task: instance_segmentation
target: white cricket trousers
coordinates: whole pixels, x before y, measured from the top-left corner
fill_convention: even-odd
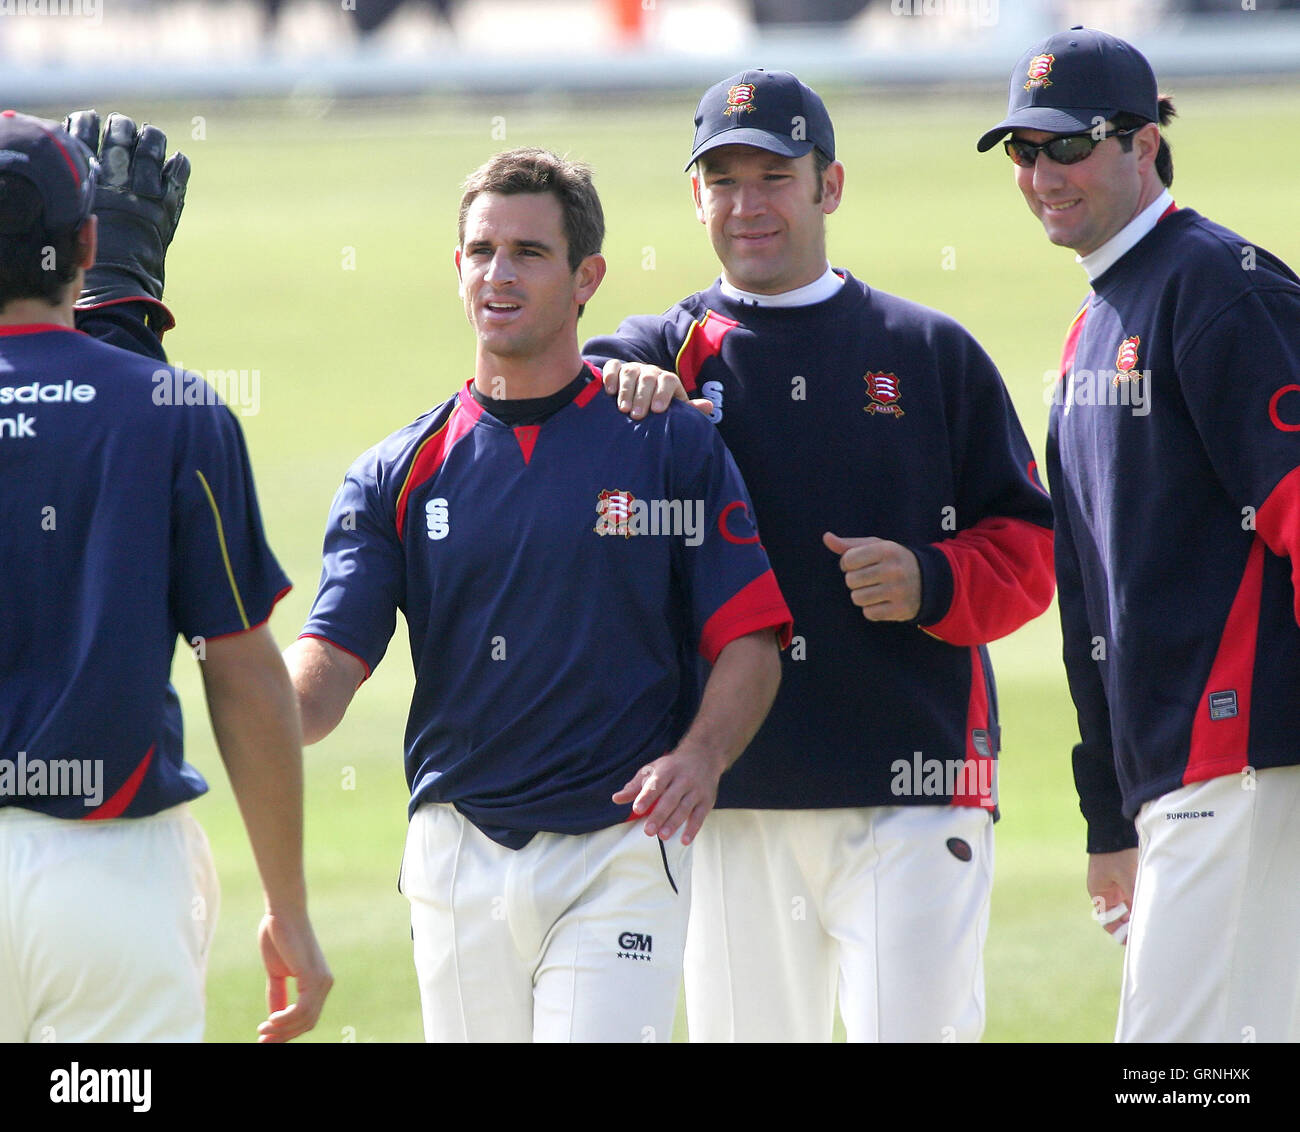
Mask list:
[[[837,998],[849,1042],[967,1042],[979,1040],[985,1022],[983,957],[993,870],[992,816],[982,809],[940,806],[897,806],[826,810],[714,810],[696,839],[693,901],[685,964],[688,1025],[692,1042],[830,1042]]]
[[[399,887],[411,903],[414,956],[427,1042],[670,1042],[681,981],[682,960],[691,889],[691,847],[682,847],[679,834],[667,843],[646,835],[640,820],[581,835],[539,833],[522,849],[512,850],[495,843],[447,803],[420,805],[409,826]]]
[[[1144,805],[1138,813],[1139,861],[1124,966],[1116,1040],[1124,1042],[1300,1042],[1300,767],[1292,766],[1221,777],[1185,786]]]
[[[13,806],[0,807],[0,1042],[198,1042],[204,1037],[204,977],[219,904],[218,882],[206,836],[184,805],[148,817],[85,822],[57,819]]]

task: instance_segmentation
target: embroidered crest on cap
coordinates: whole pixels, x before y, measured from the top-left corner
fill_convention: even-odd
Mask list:
[[[900,417],[905,415],[898,402],[900,398],[899,381],[894,373],[870,372],[863,376],[872,403],[864,406],[864,411],[874,414],[882,413]]]
[[[733,112],[738,113],[754,112],[755,85],[750,83],[745,83],[730,87],[727,94],[727,106],[722,113],[729,117]]]
[[[1055,59],[1053,54],[1038,54],[1030,61],[1027,72],[1028,80],[1024,85],[1025,90],[1036,88],[1045,88],[1053,85],[1048,77]]]

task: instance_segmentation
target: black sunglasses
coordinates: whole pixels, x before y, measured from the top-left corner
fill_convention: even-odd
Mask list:
[[[1067,165],[1075,164],[1087,158],[1099,143],[1109,137],[1126,137],[1145,127],[1137,126],[1129,129],[1108,131],[1103,137],[1098,137],[1091,131],[1055,137],[1044,143],[1034,143],[1012,137],[1004,141],[1005,151],[1015,164],[1022,167],[1031,168],[1035,166],[1039,152],[1045,152],[1050,160],[1058,164]]]

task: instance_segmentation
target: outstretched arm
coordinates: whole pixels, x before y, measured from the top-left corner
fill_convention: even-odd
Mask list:
[[[302,854],[303,786],[300,727],[292,687],[271,632],[263,625],[247,632],[208,641],[202,669],[213,730],[248,833],[263,888],[266,910],[258,933],[267,979],[269,1018],[259,1025],[260,1042],[288,1041],[315,1026],[333,979],[314,934],[308,915]],[[289,1005],[286,978],[297,980],[298,1000]]]
[[[634,815],[650,814],[645,823],[645,832],[667,841],[684,823],[683,845],[692,842],[715,803],[721,774],[734,763],[756,733],[771,706],[780,682],[781,672],[777,637],[773,629],[764,629],[733,640],[720,651],[704,691],[701,706],[689,730],[674,749],[644,767],[612,798],[618,804],[632,803]]]
[[[147,123],[138,129],[131,119],[119,114],[109,114],[101,134],[100,116],[92,109],[73,112],[63,126],[96,156],[100,167],[93,209],[98,222],[98,253],[94,264],[86,272],[84,286],[76,304],[78,329],[117,346],[165,361],[161,336],[175,321],[162,301],[166,255],[183,209],[190,168],[188,158],[179,151],[166,158],[167,136]]]

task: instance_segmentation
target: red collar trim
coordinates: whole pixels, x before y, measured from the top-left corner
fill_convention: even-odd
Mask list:
[[[461,408],[469,414],[471,420],[477,422],[485,410],[472,395],[471,388],[474,379],[470,378],[460,390],[458,400]]]
[[[47,332],[52,331],[65,331],[73,333],[82,333],[74,328],[52,323],[0,325],[0,336],[14,336]]]

